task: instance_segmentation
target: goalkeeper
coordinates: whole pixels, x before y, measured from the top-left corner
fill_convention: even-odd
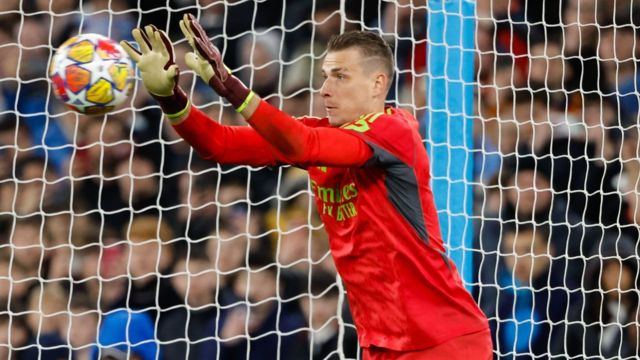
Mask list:
[[[429,162],[413,116],[403,110],[384,106],[394,68],[391,48],[378,36],[368,32],[349,32],[331,38],[322,68],[325,80],[320,91],[327,113],[327,118],[294,118],[263,101],[229,72],[222,62],[221,55],[193,16],[185,15],[179,24],[193,51],[186,55],[186,64],[244,117],[252,127],[221,126],[194,107],[178,84],[179,73],[171,43],[165,33],[151,26],[133,30],[133,36],[139,45],[139,51],[126,42],[121,43],[138,66],[144,86],[157,101],[175,129],[203,158],[221,163],[266,166],[289,164],[307,169],[319,211],[329,236],[332,255],[339,273],[343,279],[365,359],[492,359],[492,349],[487,320],[464,287],[454,265],[445,254],[429,182]]]

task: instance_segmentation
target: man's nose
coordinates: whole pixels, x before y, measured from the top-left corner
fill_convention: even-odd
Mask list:
[[[329,88],[327,80],[325,80],[322,85],[320,89],[320,93],[322,97],[329,97],[330,95]]]

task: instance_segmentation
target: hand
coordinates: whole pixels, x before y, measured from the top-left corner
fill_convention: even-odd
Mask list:
[[[136,28],[131,32],[134,38],[140,46],[140,51],[136,50],[128,41],[121,41],[120,43],[131,58],[136,63],[139,70],[141,78],[145,87],[151,94],[159,96],[169,96],[173,94],[173,90],[176,85],[179,72],[178,66],[175,63],[174,51],[170,41],[165,33],[159,30],[152,25],[148,25],[143,29]]]
[[[185,93],[178,85],[179,69],[175,62],[175,55],[171,42],[166,34],[151,24],[142,29],[137,28],[132,31],[132,35],[139,45],[140,51],[136,50],[128,41],[121,41],[120,43],[131,58],[137,64],[143,84],[147,90],[160,104],[164,112],[170,116],[182,112],[188,107],[188,100]]]
[[[193,15],[189,14],[185,14],[179,25],[188,43],[190,44],[194,51],[186,54],[185,59],[186,64],[218,93],[222,97],[226,98],[238,112],[241,112],[246,106],[253,96],[253,94],[241,81],[231,74],[230,70],[223,64],[221,53],[208,38],[204,30]]]
[[[179,21],[180,27],[187,41],[194,51],[186,54],[185,61],[190,68],[207,83],[213,80],[212,86],[220,96],[225,96],[228,91],[223,84],[229,75],[230,71],[224,66],[220,52],[208,39],[204,30],[194,17],[190,14],[185,14],[182,20]]]

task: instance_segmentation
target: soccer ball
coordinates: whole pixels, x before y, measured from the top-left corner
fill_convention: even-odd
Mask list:
[[[88,115],[98,115],[110,112],[123,102],[130,94],[134,81],[134,72],[127,54],[118,43],[104,36],[97,34],[83,34],[73,37],[62,44],[53,57],[49,67],[49,77],[53,86],[54,94],[69,108],[80,113]]]

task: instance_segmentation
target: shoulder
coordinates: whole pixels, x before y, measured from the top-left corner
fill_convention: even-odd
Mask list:
[[[341,128],[361,133],[373,134],[392,137],[402,133],[409,134],[414,130],[417,131],[418,127],[418,122],[413,116],[404,110],[396,108],[388,107],[382,112],[372,113],[363,115],[358,119],[342,126]]]
[[[419,140],[418,124],[414,117],[404,110],[389,107],[383,112],[365,115],[353,122],[343,125],[342,129],[354,132],[371,146],[375,153],[382,152],[393,155],[393,157],[412,164],[416,146],[422,146]]]

